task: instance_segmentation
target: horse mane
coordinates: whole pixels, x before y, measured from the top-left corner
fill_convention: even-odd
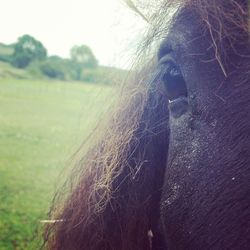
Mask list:
[[[149,57],[151,62],[145,67],[137,71],[124,85],[121,89],[119,101],[115,106],[114,110],[109,112],[109,120],[104,129],[101,125],[97,129],[105,132],[97,139],[93,139],[94,143],[74,166],[71,176],[56,194],[48,217],[56,222],[45,226],[44,233],[44,246],[48,249],[58,250],[69,249],[119,249],[123,250],[136,249],[152,249],[152,239],[160,242],[157,225],[159,214],[159,205],[168,148],[168,110],[166,102],[167,98],[157,83],[157,76],[152,74],[155,60]],[[210,32],[215,50],[215,57],[218,61],[224,74],[227,74],[225,47],[221,46],[225,38],[230,46],[237,50],[248,34],[248,26],[246,21],[249,13],[235,0],[224,1],[220,0],[168,0],[152,6],[152,12],[146,8],[145,15],[150,24],[149,33],[138,53],[142,53],[141,58],[151,55],[150,49],[155,47],[154,41],[163,39],[166,34],[166,25],[173,11],[177,11],[185,6],[189,6],[197,12]],[[135,4],[143,15],[143,4],[139,0]],[[89,146],[89,141],[85,144]],[[145,50],[149,51],[146,55]]]
[[[229,45],[233,49],[234,53],[242,56],[242,51],[245,51],[246,41],[249,40],[249,30],[250,26],[249,13],[249,8],[250,0],[230,0],[226,1],[222,0],[213,0],[209,1],[203,0],[164,0],[160,1],[140,0],[124,0],[132,9],[146,20],[147,20],[150,26],[147,38],[145,43],[147,48],[156,39],[162,39],[162,35],[166,37],[166,27],[170,27],[174,19],[173,17],[182,7],[189,8],[200,17],[202,23],[210,33],[215,53],[215,58],[218,62],[226,78],[228,76],[227,67],[227,59],[229,56],[227,53]],[[140,49],[145,50],[144,45]],[[145,15],[143,10],[146,7]],[[228,47],[224,47],[226,43]]]

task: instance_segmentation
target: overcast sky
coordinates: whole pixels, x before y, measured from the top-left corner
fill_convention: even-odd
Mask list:
[[[125,6],[122,0],[0,0],[1,11],[0,20],[0,42],[7,43],[12,43],[16,41],[18,37],[24,34],[30,34],[42,42],[48,50],[49,55],[58,55],[64,57],[68,57],[70,48],[75,45],[85,44],[91,47],[94,53],[101,64],[123,67],[129,67],[132,54],[137,43],[146,27],[146,23]]]

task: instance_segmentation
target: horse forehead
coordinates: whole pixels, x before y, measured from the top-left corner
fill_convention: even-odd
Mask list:
[[[194,10],[188,8],[184,8],[180,10],[179,10],[173,18],[172,21],[169,31],[167,35],[163,40],[161,46],[162,47],[166,44],[171,44],[173,48],[173,50],[178,50],[181,48],[182,50],[186,50],[191,48],[191,45],[195,45],[199,44],[199,40],[205,35],[201,31],[201,19]]]

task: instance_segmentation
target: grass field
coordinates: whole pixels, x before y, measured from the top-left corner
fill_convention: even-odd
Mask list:
[[[106,109],[108,100],[111,95],[112,88],[98,85],[44,81],[22,80],[3,78],[0,81],[0,250],[7,249],[38,249],[39,238],[35,238],[37,229],[41,226],[39,220],[46,219],[46,213],[48,209],[50,200],[58,180],[58,175],[65,166],[71,155],[91,129],[96,121]]]

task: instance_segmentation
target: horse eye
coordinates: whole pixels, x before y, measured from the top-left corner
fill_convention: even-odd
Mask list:
[[[180,97],[187,97],[187,89],[185,81],[182,75],[181,71],[179,67],[175,65],[168,65],[163,75],[162,79],[164,83],[169,101],[172,101],[179,98]]]
[[[181,75],[180,69],[175,66],[171,67],[170,70],[169,75],[172,77],[176,77]]]

